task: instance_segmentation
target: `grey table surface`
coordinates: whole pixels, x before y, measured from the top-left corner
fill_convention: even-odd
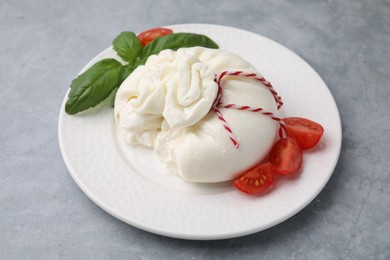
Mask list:
[[[211,1],[207,0],[189,1],[101,1],[0,0],[0,130],[0,258],[5,259],[111,259],[195,259],[212,258],[229,259],[390,259],[390,166],[388,142],[390,138],[390,114],[386,111],[390,94],[390,2],[382,0],[308,1]],[[343,143],[338,164],[331,179],[316,199],[300,212],[286,221],[262,232],[239,238],[214,241],[192,241],[169,238],[145,232],[119,221],[95,205],[76,185],[65,166],[59,149],[57,127],[60,106],[71,80],[90,59],[107,47],[118,33],[125,30],[140,31],[162,24],[205,23],[226,25],[251,31],[266,36],[288,47],[304,59],[321,75],[333,94],[341,115],[343,131]]]

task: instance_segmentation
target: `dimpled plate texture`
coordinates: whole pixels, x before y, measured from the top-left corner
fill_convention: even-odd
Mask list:
[[[340,119],[337,107],[329,90],[317,73],[298,56],[286,48],[262,36],[238,29],[216,25],[196,24],[166,26],[177,32],[190,32],[206,34],[218,43],[220,48],[234,53],[246,59],[272,83],[283,99],[285,104],[282,109],[283,115],[305,117],[318,122],[324,126],[325,132],[321,142],[313,149],[304,153],[303,168],[299,176],[292,180],[285,179],[278,181],[273,191],[263,196],[250,196],[240,193],[232,187],[230,182],[215,184],[195,184],[187,183],[169,173],[150,150],[144,148],[127,146],[119,137],[113,115],[113,109],[105,105],[73,116],[68,115],[63,111],[67,97],[64,98],[59,117],[59,143],[65,163],[74,180],[88,197],[103,209],[115,217],[131,225],[150,232],[176,238],[203,240],[219,239],[236,237],[258,232],[282,222],[298,212],[314,199],[323,188],[332,174],[339,156],[342,136]],[[92,60],[83,70],[101,58],[115,56],[110,47]]]

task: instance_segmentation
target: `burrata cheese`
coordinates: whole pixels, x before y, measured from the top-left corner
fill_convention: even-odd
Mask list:
[[[201,47],[181,48],[177,51],[165,50],[156,55],[149,57],[145,65],[139,66],[122,84],[118,90],[115,101],[115,119],[124,140],[131,145],[143,145],[151,148],[171,172],[190,182],[221,182],[234,179],[241,173],[265,159],[277,137],[278,123],[267,116],[259,113],[223,108],[219,109],[240,145],[238,149],[233,145],[221,121],[212,109],[213,104],[217,96],[218,88],[215,78],[224,71],[241,71],[259,74],[250,64],[240,57],[226,51]],[[242,77],[228,76],[223,79],[223,92],[221,101],[225,104],[235,104],[261,108],[278,115],[277,105],[273,96],[269,89],[256,80]]]

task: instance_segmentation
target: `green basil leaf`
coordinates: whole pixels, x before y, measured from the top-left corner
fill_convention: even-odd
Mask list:
[[[123,60],[128,62],[129,64],[133,64],[135,58],[141,54],[142,48],[141,42],[133,32],[123,32],[113,40],[113,48]]]
[[[212,40],[205,35],[190,33],[175,33],[163,36],[162,36],[155,39],[144,47],[140,56],[138,57],[137,62],[139,64],[144,64],[149,56],[156,54],[165,49],[169,49],[176,50],[180,48],[199,46],[204,47],[217,49],[218,45]]]
[[[103,59],[95,64],[86,71],[74,79],[71,84],[67,102],[65,105],[65,111],[69,114],[75,114],[89,108],[94,107],[107,98],[113,90],[119,86],[118,84],[122,67],[121,63],[114,59]]]

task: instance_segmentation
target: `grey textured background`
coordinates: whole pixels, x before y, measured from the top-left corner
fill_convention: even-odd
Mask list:
[[[170,258],[199,259],[205,258],[288,259],[390,259],[390,166],[388,142],[390,135],[390,128],[388,107],[390,74],[390,2],[382,0],[277,1],[212,1],[208,0],[186,1],[106,1],[79,0],[61,1],[40,0],[36,1],[0,0],[0,177],[0,258],[67,259],[84,258],[116,259],[123,258],[139,259]],[[161,25],[178,23],[214,23],[246,29],[270,38],[288,47],[302,57],[317,70],[329,87],[337,102],[343,123],[343,144],[340,159],[333,176],[318,197],[297,215],[279,225],[262,232],[241,238],[216,241],[191,241],[172,239],[148,233],[129,226],[107,214],[88,199],[75,184],[64,165],[58,146],[57,125],[60,106],[71,80],[90,59],[107,47],[118,33],[124,30],[140,31]]]

